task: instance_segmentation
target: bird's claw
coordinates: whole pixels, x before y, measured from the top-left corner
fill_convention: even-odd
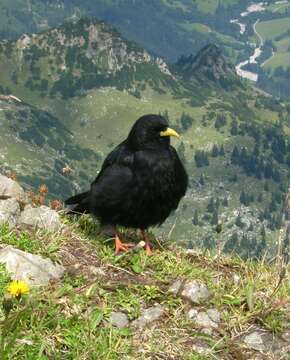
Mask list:
[[[115,253],[116,255],[120,253],[121,252],[128,252],[130,248],[131,248],[135,246],[135,244],[129,243],[123,243],[119,237],[120,236],[116,236],[115,239]]]
[[[149,244],[146,244],[145,247],[145,251],[147,256],[152,256],[153,254],[152,250]]]

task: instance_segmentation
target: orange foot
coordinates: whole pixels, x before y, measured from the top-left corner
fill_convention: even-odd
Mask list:
[[[149,238],[147,234],[144,230],[141,230],[142,235],[143,239],[145,242],[145,251],[147,255],[148,256],[152,256],[153,254],[151,247]]]
[[[115,253],[116,255],[120,253],[121,252],[126,252],[131,248],[135,246],[135,244],[128,243],[128,244],[122,242],[119,236],[116,233],[115,238]]]

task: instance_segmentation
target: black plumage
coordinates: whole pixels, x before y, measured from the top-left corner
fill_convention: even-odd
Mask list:
[[[144,232],[148,227],[162,224],[173,210],[177,208],[180,200],[185,194],[187,187],[188,177],[175,149],[170,144],[170,136],[179,136],[176,132],[168,127],[168,123],[164,117],[157,115],[146,115],[137,120],[126,139],[113,150],[106,158],[100,172],[92,184],[90,190],[67,199],[65,204],[77,204],[72,210],[79,213],[87,212],[95,215],[103,225],[110,224],[115,226],[119,225],[131,228],[138,228]],[[149,243],[145,235],[146,243]]]

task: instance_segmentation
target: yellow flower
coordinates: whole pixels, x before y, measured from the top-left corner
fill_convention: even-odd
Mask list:
[[[14,280],[16,281],[12,281],[8,286],[7,291],[13,296],[17,298],[20,298],[23,294],[27,294],[29,292],[29,288],[28,284],[24,281],[20,280]]]

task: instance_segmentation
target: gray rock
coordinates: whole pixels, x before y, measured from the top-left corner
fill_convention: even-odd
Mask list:
[[[290,347],[290,330],[288,331],[287,331],[281,334],[282,339],[289,344]]]
[[[173,294],[176,295],[178,294],[180,290],[182,285],[182,281],[181,280],[177,280],[169,287],[168,292]]]
[[[127,315],[121,312],[113,312],[109,320],[110,324],[118,328],[123,328],[128,326],[129,324],[128,318]]]
[[[27,196],[24,191],[22,187],[15,181],[7,177],[0,174],[0,199],[2,199],[15,198],[18,202],[23,203],[27,203]]]
[[[253,326],[249,332],[241,337],[243,344],[247,346],[247,348],[262,352],[267,355],[267,359],[275,359],[288,360],[290,352],[290,335],[288,330],[282,334],[276,335],[265,329],[258,326]]]
[[[218,324],[219,322],[220,324],[220,314],[218,310],[214,308],[207,310],[207,313],[210,319],[214,322]]]
[[[23,280],[32,285],[47,285],[50,279],[57,279],[61,278],[65,270],[63,266],[57,264],[53,264],[51,260],[43,258],[40,256],[31,254],[12,247],[13,246],[8,246],[0,250],[0,263],[4,263],[8,272],[12,274],[12,278],[15,280]]]
[[[198,314],[198,311],[195,309],[190,309],[188,313],[188,318],[192,320],[195,320]]]
[[[241,279],[239,275],[235,274],[234,273],[233,278],[234,284],[237,285],[239,284]]]
[[[137,319],[132,322],[132,325],[133,327],[142,328],[148,324],[149,324],[157,320],[164,315],[164,307],[158,304],[158,305],[149,308],[144,310],[141,316]]]
[[[207,328],[208,329],[213,328],[217,328],[218,326],[218,324],[212,320],[209,316],[207,312],[203,311],[199,312],[197,310],[193,309],[191,309],[188,314],[188,316],[190,319],[195,321],[197,325],[203,328]]]
[[[189,310],[188,314],[188,318],[192,320],[200,327],[201,327],[204,333],[211,334],[213,329],[219,328],[218,327],[218,325],[220,321],[220,313],[215,309],[210,309],[206,311],[199,311],[193,308]]]
[[[21,226],[22,225],[30,226],[35,228],[37,227],[49,231],[58,231],[61,226],[59,215],[55,210],[53,210],[46,206],[41,206],[34,209],[31,205],[27,205],[24,210],[21,214],[19,222]]]
[[[265,350],[265,348],[261,334],[257,331],[255,331],[245,336],[243,341],[248,347],[252,349],[261,351]]]
[[[0,200],[0,225],[7,224],[8,224],[10,228],[11,228],[15,227],[18,221],[20,214],[20,207],[16,199],[14,198],[10,198],[6,200]]]
[[[182,291],[181,296],[187,300],[191,301],[194,304],[198,304],[207,300],[211,297],[211,295],[208,289],[205,284],[201,283],[199,283],[196,281],[187,281],[184,286]]]

